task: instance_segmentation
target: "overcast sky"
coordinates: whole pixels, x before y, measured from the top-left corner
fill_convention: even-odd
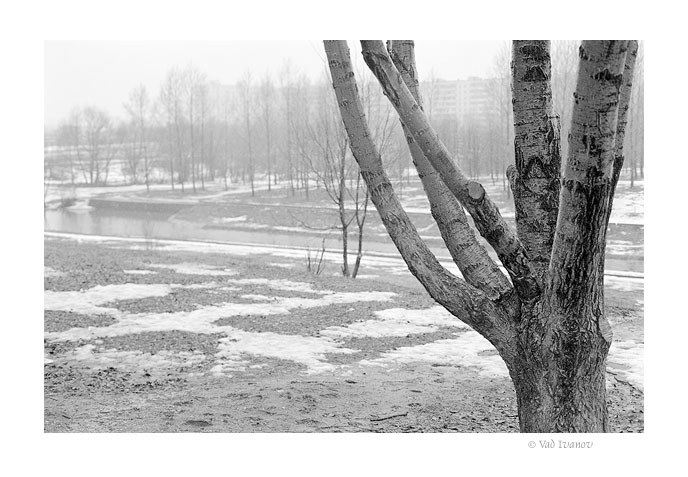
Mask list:
[[[126,100],[130,90],[142,82],[155,97],[166,72],[172,67],[192,63],[207,74],[208,79],[232,85],[249,69],[256,79],[267,72],[277,73],[287,57],[301,71],[314,79],[322,74],[325,68],[323,47],[321,40],[306,41],[45,41],[45,63],[44,102],[45,124],[51,128],[74,107],[92,105],[104,108],[117,117],[124,114],[122,105]],[[494,57],[505,41],[416,41],[417,62],[421,78],[427,77],[432,70],[434,77],[448,79],[465,78],[469,76],[490,76]],[[348,41],[353,54],[360,57],[360,45],[354,41]]]

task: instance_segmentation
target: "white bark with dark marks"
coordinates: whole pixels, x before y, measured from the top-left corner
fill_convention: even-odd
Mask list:
[[[515,139],[515,170],[508,171],[514,198],[518,236],[526,249],[536,275],[541,283],[548,268],[557,219],[560,187],[560,169],[561,165],[560,150],[559,119],[552,109],[550,41],[532,40],[513,41],[512,78],[512,87]]]
[[[529,301],[534,299],[540,294],[540,288],[532,271],[528,256],[523,246],[510,226],[505,222],[496,206],[485,193],[481,185],[466,178],[455,165],[449,153],[411,93],[389,56],[382,42],[375,40],[361,41],[365,61],[382,86],[384,93],[392,103],[413,138],[448,188],[471,215],[478,231],[494,249],[509,274],[521,300]],[[480,189],[481,193],[469,193],[469,187],[475,190]]]
[[[324,44],[337,101],[350,142],[352,152],[361,169],[361,174],[367,185],[373,203],[377,209],[383,223],[409,269],[434,299],[451,313],[488,339],[507,361],[513,354],[514,332],[511,320],[504,310],[494,303],[481,291],[444,269],[420,237],[395,194],[391,183],[383,168],[381,158],[372,140],[358,92],[350,59],[349,49],[345,41],[325,41]]]
[[[468,223],[464,210],[427,159],[402,121],[402,127],[408,143],[414,165],[420,178],[431,207],[431,213],[437,224],[448,250],[467,282],[479,289],[494,300],[501,299],[514,290],[505,276],[492,260],[485,249],[478,241],[473,230]],[[415,73],[415,54],[413,40],[392,40],[387,43],[390,56],[418,105],[422,108],[417,79]]]

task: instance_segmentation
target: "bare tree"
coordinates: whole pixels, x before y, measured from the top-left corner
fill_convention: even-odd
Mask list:
[[[528,199],[543,223],[542,231],[531,230],[521,214],[517,219],[518,234],[507,225],[480,183],[468,180],[451,159],[411,90],[416,87],[414,56],[397,51],[394,41],[389,45],[391,57],[381,41],[362,41],[363,55],[412,138],[411,149],[421,177],[433,177],[434,182],[423,181],[439,227],[456,227],[457,234],[442,234],[448,249],[464,276],[463,280],[444,269],[422,240],[395,195],[370,134],[357,89],[346,41],[324,42],[339,108],[350,142],[350,146],[384,225],[410,270],[438,303],[492,342],[506,364],[516,389],[521,431],[528,432],[605,432],[608,428],[605,381],[605,360],[611,341],[611,330],[604,314],[603,281],[605,236],[612,185],[618,170],[613,167],[615,138],[624,121],[618,121],[620,100],[631,81],[623,75],[632,72],[635,55],[627,54],[629,41],[583,41],[576,91],[577,101],[573,108],[568,161],[562,175],[557,163],[559,145],[550,92],[551,66],[549,41],[513,42],[514,121],[524,128],[535,128],[539,121],[548,124],[530,144],[520,140],[519,149],[530,148],[532,153],[517,160],[511,174],[518,211]],[[469,212],[479,233],[488,241],[511,278],[510,282],[479,244],[458,204]],[[561,183],[561,194],[552,191],[553,184]],[[529,80],[537,85],[519,87]],[[531,111],[522,111],[526,104],[533,106]],[[412,42],[400,42],[412,50]],[[528,186],[530,196],[521,191]]]
[[[266,73],[260,85],[260,101],[264,124],[265,140],[265,152],[267,173],[268,185],[268,192],[271,192],[271,184],[273,177],[271,137],[272,127],[272,104],[274,100],[274,87],[271,79],[269,73]],[[276,174],[274,178],[276,185]]]
[[[67,119],[59,124],[57,131],[57,144],[66,152],[70,178],[70,183],[74,186],[76,177],[76,166],[81,163],[82,133],[82,127],[81,112],[78,108],[74,108],[70,113]]]
[[[297,135],[297,142],[301,156],[307,159],[311,169],[324,188],[328,196],[337,207],[339,222],[338,228],[341,232],[342,244],[342,274],[347,277],[351,275],[348,262],[348,228],[354,217],[347,212],[346,207],[348,192],[347,181],[351,176],[356,163],[349,158],[348,138],[337,116],[337,111],[329,88],[322,86],[319,91],[315,117],[309,120],[307,127],[307,135]]]
[[[84,108],[82,115],[83,127],[83,147],[85,154],[85,159],[82,164],[82,171],[88,183],[93,185],[107,182],[111,162],[114,157],[116,151],[113,139],[113,132],[111,119],[107,112],[92,106]]]
[[[244,121],[247,152],[248,168],[252,196],[255,196],[255,187],[254,183],[255,169],[252,147],[252,116],[251,114],[253,105],[252,96],[251,79],[252,79],[250,71],[248,71],[244,74],[244,78],[239,85],[242,103],[242,108]]]
[[[506,183],[506,170],[507,164],[513,163],[514,152],[513,145],[513,114],[511,90],[511,79],[509,74],[511,58],[511,45],[505,41],[501,46],[493,61],[493,77],[490,82],[489,92],[493,110],[498,118],[502,134],[491,135],[491,139],[498,138],[497,154],[498,158],[498,166],[501,174],[503,187],[507,192],[511,192]]]
[[[125,109],[129,116],[129,122],[132,134],[129,154],[130,158],[129,165],[134,182],[136,182],[139,162],[143,160],[143,167],[144,181],[148,192],[150,189],[150,183],[151,163],[148,149],[149,136],[148,138],[149,119],[151,116],[151,102],[144,84],[139,86],[130,91],[128,101],[125,105]]]
[[[174,190],[175,178],[175,168],[176,170],[178,179],[181,186],[182,194],[184,191],[185,169],[185,161],[184,161],[186,145],[183,130],[184,126],[183,107],[183,77],[182,72],[174,68],[168,72],[160,91],[160,101],[165,119],[167,134],[167,149],[169,160],[170,181],[172,190]]]
[[[293,143],[292,139],[294,126],[293,121],[294,112],[293,111],[293,97],[294,81],[292,67],[290,61],[286,60],[279,75],[280,89],[283,101],[283,110],[284,138],[282,151],[286,159],[287,176],[289,181],[289,186],[292,197],[295,194],[295,187],[294,183],[295,177],[295,171],[294,160],[292,152],[293,147]]]

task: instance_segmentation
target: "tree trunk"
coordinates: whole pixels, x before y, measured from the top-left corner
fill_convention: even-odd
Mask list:
[[[605,341],[601,340],[595,350],[587,354],[586,363],[578,372],[575,387],[560,388],[554,380],[548,380],[547,370],[536,363],[542,359],[537,357],[529,357],[525,354],[517,359],[510,367],[516,369],[512,376],[517,398],[519,426],[521,432],[549,433],[554,432],[608,432],[608,414],[606,400],[606,371],[605,362],[607,347]]]
[[[357,88],[346,41],[325,41],[325,49],[341,116],[350,140],[350,146],[383,224],[409,269],[434,300],[493,344],[506,364],[516,391],[521,432],[605,432],[609,430],[606,400],[606,359],[613,335],[604,313],[603,281],[606,217],[613,188],[612,171],[620,92],[631,85],[621,82],[629,41],[585,41],[580,48],[580,65],[570,131],[568,159],[561,178],[557,127],[553,117],[549,87],[549,44],[542,42],[516,44],[514,83],[520,96],[514,99],[514,121],[518,122],[517,143],[521,155],[511,173],[519,225],[517,235],[504,220],[479,183],[467,180],[455,165],[411,91],[414,82],[405,77],[405,61],[390,58],[381,41],[362,41],[364,59],[400,116],[413,153],[416,144],[414,160],[438,175],[438,182],[426,189],[431,203],[443,203],[437,193],[444,188],[470,212],[478,229],[497,253],[513,280],[500,285],[501,293],[495,293],[487,276],[460,279],[443,268],[418,234],[394,192],[371,136]],[[472,257],[461,256],[465,243],[452,254],[462,272]],[[468,146],[468,168],[477,175],[480,166],[469,159],[478,149],[477,143]],[[458,223],[465,221],[459,213],[433,215],[440,226],[448,214]],[[495,265],[487,255],[477,261],[488,273]],[[412,60],[407,69],[416,70]],[[452,239],[445,240],[451,251]],[[531,267],[530,256],[537,257]]]

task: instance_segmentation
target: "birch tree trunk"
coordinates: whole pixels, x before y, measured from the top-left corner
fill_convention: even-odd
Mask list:
[[[619,101],[629,94],[632,75],[623,75],[629,41],[585,41],[582,45],[566,167],[561,178],[558,121],[552,110],[550,43],[542,41],[519,41],[514,43],[513,69],[516,166],[509,172],[517,211],[517,231],[510,230],[480,184],[469,180],[458,170],[428,121],[419,102],[412,41],[390,41],[388,54],[381,41],[362,41],[364,58],[399,115],[417,168],[448,249],[466,278],[462,280],[445,270],[423,242],[396,197],[371,137],[358,93],[346,41],[325,41],[325,49],[341,116],[370,195],[389,234],[411,272],[438,303],[492,342],[507,366],[516,391],[521,432],[605,432],[609,429],[606,403],[605,366],[612,333],[604,313],[603,285],[605,234],[608,209],[615,183],[613,169],[616,134],[623,134],[624,123],[618,130]],[[489,241],[511,277],[512,286],[475,241],[459,203],[470,212],[479,232]]]

